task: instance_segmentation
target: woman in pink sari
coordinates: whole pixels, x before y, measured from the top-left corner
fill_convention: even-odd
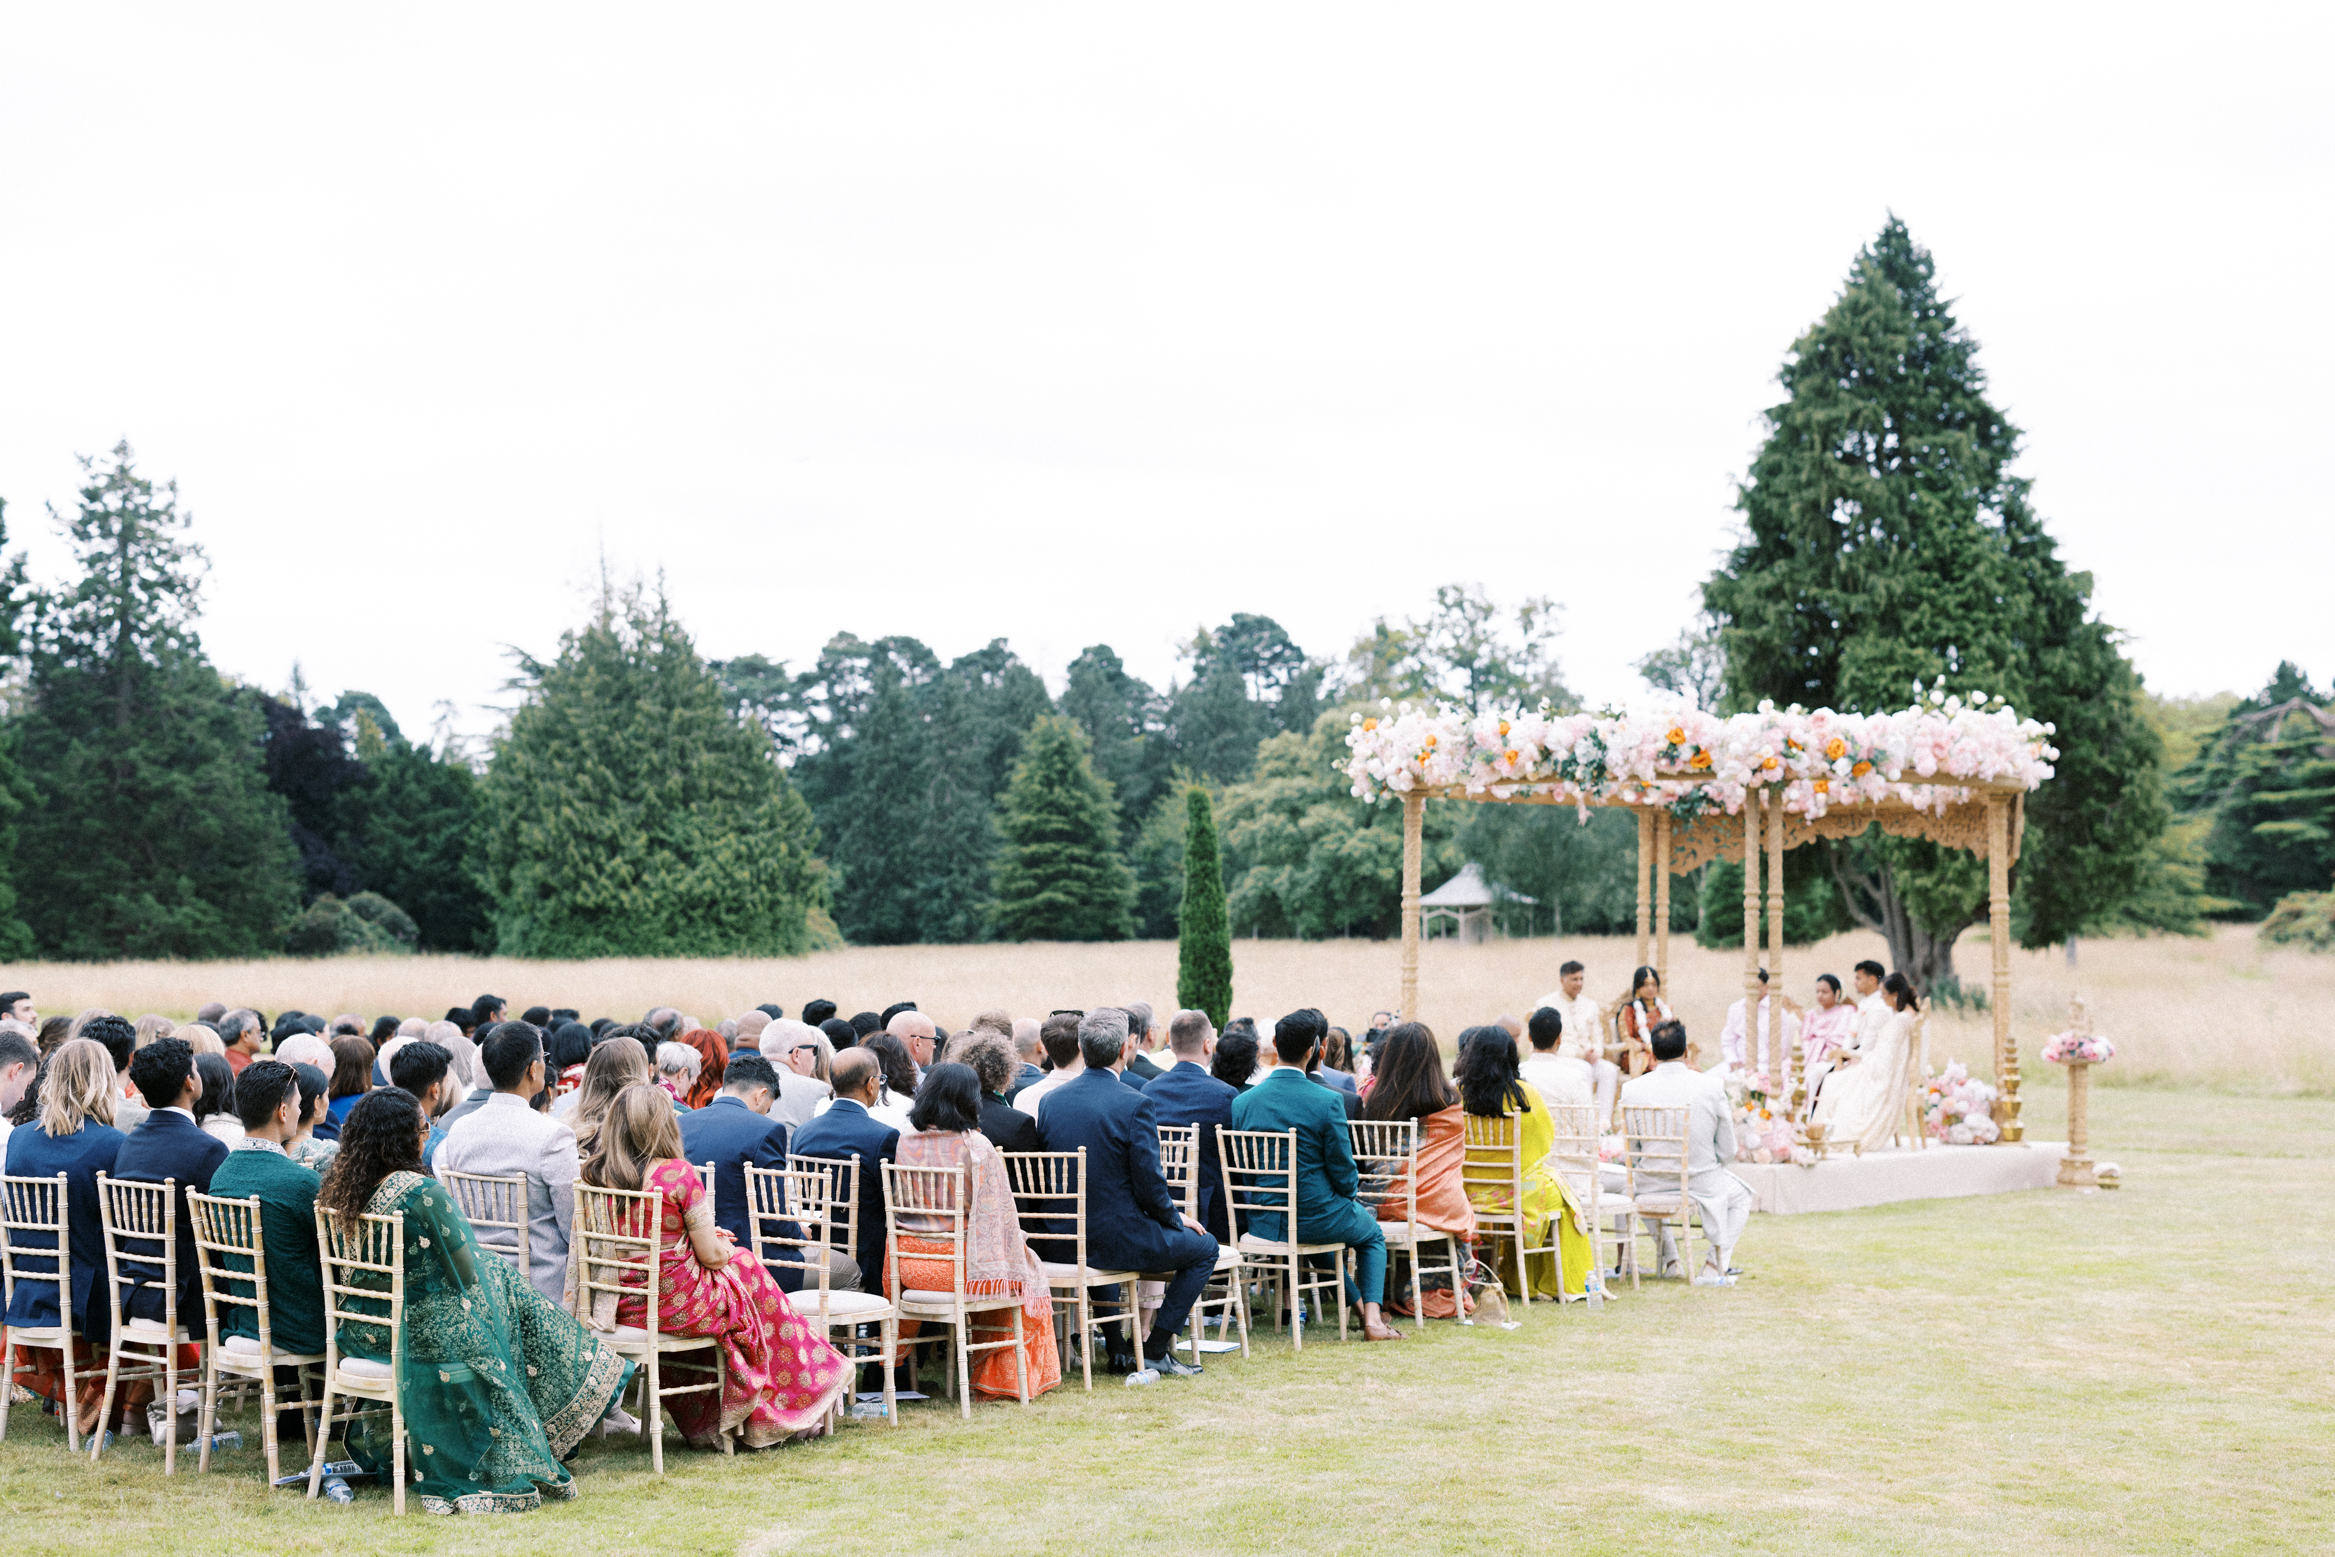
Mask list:
[[[1461,1171],[1465,1148],[1465,1117],[1459,1093],[1446,1077],[1440,1050],[1430,1030],[1422,1023],[1404,1022],[1386,1032],[1366,1100],[1365,1117],[1375,1121],[1417,1120],[1419,1127],[1417,1219],[1422,1226],[1449,1233],[1472,1245],[1476,1226],[1474,1208],[1462,1184]],[[1430,1278],[1422,1293],[1425,1318],[1462,1317],[1455,1305],[1466,1300],[1450,1290],[1446,1278]],[[1376,1211],[1379,1220],[1402,1222],[1410,1210],[1404,1184],[1398,1173]]]
[[[980,1353],[972,1365],[971,1388],[979,1393],[1019,1399],[1022,1379],[1031,1398],[1057,1386],[1062,1376],[1054,1341],[1050,1290],[1040,1261],[1028,1248],[1018,1219],[1005,1164],[995,1145],[980,1131],[980,1085],[974,1069],[962,1063],[941,1063],[926,1074],[910,1114],[916,1132],[900,1137],[896,1160],[901,1167],[967,1169],[972,1197],[964,1221],[965,1283],[968,1297],[1012,1296],[1020,1299],[1024,1339],[1018,1368],[1011,1344]],[[948,1242],[917,1235],[917,1214],[905,1213],[887,1256],[886,1289],[896,1299],[901,1288],[948,1291],[954,1282]],[[1014,1324],[1008,1310],[988,1310],[969,1317],[968,1343],[1010,1342]],[[901,1324],[903,1338],[915,1332],[917,1321]]]
[[[718,1401],[712,1391],[674,1396],[666,1405],[692,1448],[720,1448],[726,1438],[756,1449],[820,1429],[850,1379],[850,1368],[819,1330],[804,1323],[758,1259],[736,1249],[714,1219],[714,1204],[697,1172],[685,1159],[671,1098],[656,1085],[627,1086],[612,1103],[582,1177],[586,1183],[612,1188],[662,1191],[657,1275],[660,1332],[668,1335],[705,1337],[721,1343],[727,1374]],[[621,1325],[645,1322],[646,1299],[626,1296],[607,1317]]]

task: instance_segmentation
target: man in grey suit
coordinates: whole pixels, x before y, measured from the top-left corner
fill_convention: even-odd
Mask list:
[[[1681,1108],[1688,1110],[1686,1193],[1699,1212],[1710,1253],[1695,1283],[1708,1286],[1733,1285],[1732,1254],[1756,1201],[1752,1190],[1725,1166],[1735,1158],[1732,1110],[1719,1076],[1695,1071],[1684,1062],[1687,1040],[1683,1024],[1671,1021],[1657,1024],[1649,1035],[1655,1068],[1623,1085],[1620,1096],[1622,1107]],[[1675,1185],[1638,1180],[1640,1196],[1675,1191]],[[1666,1234],[1661,1258],[1666,1268],[1676,1259]]]
[[[566,1123],[533,1110],[530,1099],[545,1086],[546,1063],[540,1034],[523,1021],[496,1024],[482,1047],[482,1060],[495,1091],[478,1110],[453,1125],[435,1160],[443,1170],[487,1176],[524,1176],[527,1187],[529,1222],[526,1267],[531,1284],[551,1302],[564,1305],[578,1155],[574,1134]]]

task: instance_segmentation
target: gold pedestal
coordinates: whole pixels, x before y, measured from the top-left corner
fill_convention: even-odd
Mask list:
[[[2098,1185],[2093,1163],[2088,1154],[2088,1062],[2072,1061],[2067,1064],[2069,1087],[2067,1152],[2058,1168],[2057,1184],[2062,1187],[2092,1188]]]

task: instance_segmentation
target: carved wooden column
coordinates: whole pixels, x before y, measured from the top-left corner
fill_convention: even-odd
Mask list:
[[[2069,1061],[2066,1066],[2069,1084],[2067,1142],[2065,1153],[2058,1167],[2056,1182],[2061,1187],[2094,1188],[2099,1183],[2094,1164],[2088,1154],[2088,1075],[2091,1065],[2083,1061]]]
[[[1779,1100],[1790,1097],[1790,1065],[1783,1046],[1783,963],[1785,899],[1784,888],[1785,818],[1783,791],[1776,788],[1769,805],[1767,902],[1768,906],[1768,1004],[1769,1056],[1765,1064],[1769,1078],[1771,1099]],[[1747,1007],[1747,1036],[1757,1036],[1756,1003]]]
[[[1400,1009],[1404,1021],[1417,1020],[1417,980],[1419,959],[1423,813],[1424,796],[1414,791],[1403,795],[1403,845],[1401,905],[1402,960],[1401,964]]]
[[[1745,998],[1748,1036],[1756,1033],[1755,1018],[1760,992],[1758,981],[1761,921],[1760,883],[1765,804],[1764,793],[1755,787],[1746,789],[1742,810],[1743,823]]]
[[[2002,1136],[2007,1143],[2023,1139],[2019,1095],[2019,1061],[2010,1017],[2010,853],[2009,800],[1999,792],[1987,795],[1987,854],[1992,977],[1990,996]]]
[[[1668,995],[1668,950],[1670,930],[1672,879],[1671,872],[1671,816],[1666,809],[1655,813],[1653,824],[1655,841],[1653,866],[1655,909],[1654,964],[1660,976],[1666,999]]]
[[[1646,808],[1636,810],[1637,836],[1636,895],[1636,930],[1637,938],[1636,965],[1643,966],[1648,964],[1651,919],[1650,872],[1653,864],[1655,827],[1654,814]]]

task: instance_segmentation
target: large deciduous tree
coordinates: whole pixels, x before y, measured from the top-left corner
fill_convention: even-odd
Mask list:
[[[18,751],[39,753],[31,772],[38,798],[23,820],[17,858],[25,877],[43,885],[25,905],[35,936],[48,955],[77,959],[144,957],[213,958],[273,953],[299,900],[302,876],[283,800],[268,790],[262,759],[266,730],[262,713],[209,666],[193,627],[205,557],[185,535],[193,517],[179,509],[175,484],[158,485],[138,474],[125,442],[101,460],[87,459],[75,514],[59,521],[79,574],[70,585],[39,597],[29,656],[29,707],[18,733]]]
[[[2167,822],[2161,742],[2140,707],[2138,677],[2119,650],[2116,632],[2089,611],[2090,575],[2068,571],[2029,502],[2029,482],[2010,473],[2020,434],[1987,399],[1975,343],[1937,293],[1931,257],[1894,217],[1858,257],[1838,300],[1794,346],[1780,377],[1787,398],[1768,412],[1769,433],[1738,496],[1745,534],[1704,588],[1705,605],[1722,630],[1729,699],[1877,711],[1905,707],[1925,684],[2008,697],[2022,714],[2057,724],[2058,775],[2030,799],[2018,878],[2020,938],[2035,946],[2116,921],[2133,902],[2150,900]],[[1925,986],[1953,980],[1952,939],[1987,911],[1984,863],[1924,841],[1869,836],[1834,852],[1847,903],[1858,918],[1887,934],[1895,961]],[[2164,917],[2182,922],[2177,896]]]
[[[604,586],[589,623],[562,636],[559,654],[548,662],[522,661],[523,702],[497,746],[482,786],[482,836],[500,952],[532,957],[789,955],[809,948],[811,910],[822,904],[823,878],[809,809],[776,762],[767,729],[736,714],[661,594]]]

